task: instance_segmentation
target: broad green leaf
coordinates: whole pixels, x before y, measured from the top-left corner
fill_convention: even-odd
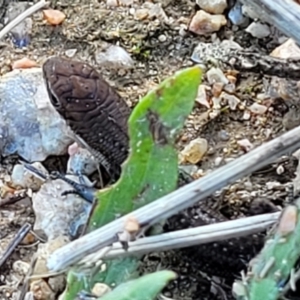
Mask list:
[[[171,192],[176,188],[178,176],[178,155],[174,145],[176,136],[182,128],[187,117],[192,110],[197,93],[201,78],[201,71],[199,67],[193,67],[178,72],[170,78],[161,83],[154,91],[148,93],[138,104],[133,111],[129,119],[130,154],[123,166],[121,176],[118,182],[106,189],[99,191],[97,196],[98,200],[89,224],[88,230],[91,231],[104,225]],[[88,279],[74,269],[72,277],[70,272],[68,279],[69,285],[66,299],[73,299],[79,288],[90,289],[94,282],[103,282],[116,285],[128,280],[134,275],[139,262],[139,258],[126,258],[107,262],[107,270]],[[77,277],[83,277],[80,281]]]
[[[177,72],[174,76],[161,83],[157,89],[149,93],[140,102],[135,108],[130,117],[129,122],[129,126],[130,146],[131,152],[123,167],[121,178],[117,183],[107,189],[99,191],[97,197],[99,202],[92,216],[90,223],[90,230],[100,227],[120,216],[126,214],[155,200],[172,191],[176,188],[178,173],[178,155],[174,145],[174,141],[177,134],[182,128],[185,120],[192,110],[200,81],[201,73],[199,67],[194,67]]]

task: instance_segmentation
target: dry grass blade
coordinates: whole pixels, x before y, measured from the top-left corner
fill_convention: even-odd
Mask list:
[[[280,214],[280,212],[269,214],[267,214],[251,217],[209,225],[189,229],[181,230],[150,237],[142,238],[136,241],[127,243],[129,247],[126,252],[119,243],[114,244],[107,253],[103,251],[103,249],[84,258],[79,264],[86,264],[95,263],[103,257],[111,259],[118,257],[144,254],[156,251],[162,251],[193,246],[213,242],[244,236],[250,234],[256,233],[265,229],[277,221]]]

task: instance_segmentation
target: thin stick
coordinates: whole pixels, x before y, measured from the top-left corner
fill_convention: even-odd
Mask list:
[[[114,258],[118,257],[143,255],[155,251],[164,251],[168,250],[188,247],[202,244],[224,240],[236,237],[244,236],[250,234],[256,233],[265,229],[274,223],[278,219],[280,212],[269,214],[267,214],[229,221],[199,227],[176,231],[155,236],[146,237],[133,242],[128,243],[129,248],[126,252],[119,243],[115,243],[109,252],[103,255],[102,253],[103,249],[95,253],[88,255],[77,264],[86,264],[95,263],[102,258]]]
[[[37,11],[46,6],[48,6],[49,2],[44,1],[46,0],[41,0],[41,1],[35,4],[22,13],[3,28],[0,32],[0,40],[9,32],[20,23],[28,17]]]
[[[294,151],[300,147],[300,126],[279,137],[258,147],[250,152],[223,166],[217,169],[205,176],[143,207],[120,218],[96,230],[95,230],[55,251],[48,259],[47,263],[49,270],[58,271],[67,267],[73,265],[89,254],[93,253],[100,249],[112,244],[118,232],[122,232],[127,219],[133,216],[141,226],[150,225],[160,221],[166,219],[184,209],[207,197],[225,186],[238,180],[267,165],[288,152]]]
[[[30,230],[31,226],[29,223],[25,223],[18,232],[12,241],[11,241],[2,257],[0,259],[0,269],[1,267],[12,253],[18,245],[24,238]]]

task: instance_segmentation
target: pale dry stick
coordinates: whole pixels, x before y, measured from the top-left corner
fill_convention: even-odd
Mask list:
[[[133,216],[141,226],[150,225],[166,219],[182,210],[191,206],[200,200],[204,199],[225,186],[238,180],[267,165],[284,154],[300,148],[300,126],[299,126],[277,138],[258,147],[250,152],[223,166],[215,170],[209,174],[163,197],[104,226],[98,229],[93,231],[55,251],[47,260],[47,266],[50,271],[59,271],[75,264],[86,256],[115,242],[117,233],[122,231],[129,217]]]
[[[95,263],[102,258],[107,258],[109,259],[119,257],[143,255],[155,251],[165,251],[173,249],[183,248],[218,241],[225,240],[259,232],[267,228],[277,221],[280,215],[280,211],[275,213],[267,214],[255,216],[208,225],[166,233],[160,235],[147,237],[128,243],[129,250],[125,251],[122,246],[118,243],[113,244],[111,250],[107,253],[103,252],[103,249],[87,256],[78,263],[78,265],[91,264]]]
[[[24,20],[28,17],[42,8],[49,5],[49,2],[44,1],[46,0],[41,0],[41,1],[35,4],[26,10],[22,13],[16,18],[4,27],[0,32],[0,40],[15,27]]]

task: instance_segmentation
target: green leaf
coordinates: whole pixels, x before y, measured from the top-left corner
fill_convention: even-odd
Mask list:
[[[291,205],[285,208],[281,216],[276,229],[274,228],[269,235],[264,247],[256,258],[252,260],[251,267],[249,271],[250,276],[247,279],[246,284],[244,284],[245,293],[240,296],[239,299],[248,300],[258,300],[262,299],[267,300],[272,300],[281,299],[282,295],[282,288],[287,284],[292,271],[296,264],[300,256],[300,202],[298,198],[297,206]],[[242,284],[246,282],[238,282],[238,284]]]
[[[201,78],[201,71],[199,67],[193,67],[178,72],[173,76],[160,84],[157,89],[147,94],[138,104],[133,111],[129,119],[130,153],[128,158],[123,165],[121,177],[118,182],[106,189],[99,191],[97,195],[98,201],[89,224],[88,231],[91,231],[104,225],[171,192],[176,188],[178,176],[178,156],[175,146],[175,137],[182,128],[187,117],[192,110],[197,93]],[[68,277],[69,286],[66,299],[73,299],[78,290],[77,286],[89,290],[93,283],[100,281],[117,286],[121,283],[130,279],[134,275],[139,263],[139,257],[107,261],[106,271],[98,274],[88,279],[74,268]]]
[[[185,120],[190,113],[193,107],[201,77],[201,72],[199,67],[193,67],[178,72],[172,77],[161,83],[157,89],[149,93],[140,102],[135,108],[130,117],[129,124],[130,147],[131,151],[128,159],[124,164],[121,177],[117,183],[107,189],[99,191],[97,197],[99,202],[91,218],[89,230],[98,228],[114,220],[115,218],[128,213],[153,201],[172,191],[176,188],[178,173],[178,155],[174,145],[174,141],[177,134],[182,128]]]
[[[111,292],[98,299],[105,300],[151,300],[155,298],[163,288],[167,285],[169,281],[176,278],[176,273],[169,271],[161,271],[145,275],[137,279],[121,284]]]

